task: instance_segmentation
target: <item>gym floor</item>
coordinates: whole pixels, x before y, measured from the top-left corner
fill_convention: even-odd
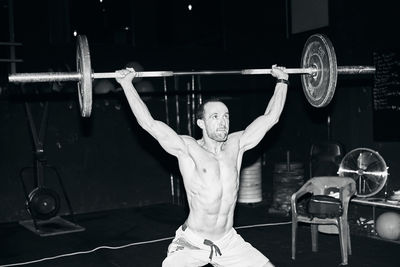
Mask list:
[[[186,210],[181,206],[166,204],[158,204],[151,206],[80,215],[76,215],[76,223],[84,227],[85,231],[45,237],[41,237],[28,230],[17,223],[10,223],[0,224],[0,266],[17,266],[8,264],[31,261],[71,253],[72,255],[28,264],[23,266],[49,266],[72,267],[133,266],[137,267],[160,266],[175,230],[183,223],[186,217]],[[308,225],[300,225],[298,234],[297,253],[295,262],[291,258],[291,232],[290,217],[284,217],[268,214],[268,207],[262,203],[256,205],[238,204],[235,215],[235,227],[262,224],[272,224],[261,226],[237,229],[238,233],[268,257],[277,267],[292,266],[339,266],[341,261],[339,242],[337,235],[319,234],[319,251],[314,254],[311,250],[310,230]],[[400,267],[399,244],[352,234],[352,240],[353,255],[349,256],[349,266],[382,267]],[[288,222],[282,225],[273,223]],[[98,248],[105,245],[111,248]]]

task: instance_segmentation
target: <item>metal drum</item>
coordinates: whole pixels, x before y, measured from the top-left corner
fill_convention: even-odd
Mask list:
[[[273,202],[269,211],[271,213],[278,213],[288,215],[291,209],[291,198],[292,194],[296,192],[304,183],[304,168],[302,163],[294,162],[288,162],[284,163],[279,163],[275,164],[274,168],[273,179]]]
[[[262,166],[261,157],[255,161],[255,162],[248,166],[243,168],[240,173],[240,182],[238,196],[238,203],[257,203],[262,201]]]

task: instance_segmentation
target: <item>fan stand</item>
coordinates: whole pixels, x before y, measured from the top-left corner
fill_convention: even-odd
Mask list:
[[[44,134],[44,129],[47,123],[48,106],[48,102],[45,103],[39,135],[38,137],[29,104],[25,102],[25,107],[27,115],[35,149],[34,152],[34,166],[26,167],[20,170],[20,177],[26,200],[26,207],[32,219],[19,221],[19,224],[31,231],[40,236],[49,236],[84,231],[84,228],[75,223],[75,219],[71,204],[60,175],[56,168],[48,164],[44,154],[43,144]],[[71,218],[74,222],[71,222],[57,215],[60,207],[60,203],[57,192],[51,190],[44,186],[44,169],[51,169],[56,175],[60,187],[63,193]],[[34,179],[33,184],[34,189],[28,193],[27,185],[25,181],[27,170],[32,170]],[[39,206],[33,202],[33,199],[38,200],[41,205]],[[51,195],[47,195],[47,199],[43,197],[51,191]]]
[[[359,175],[358,180],[358,185],[357,192],[361,192],[356,195],[363,198],[363,196],[359,194],[366,191],[366,181],[362,179],[362,177],[363,176]],[[384,192],[383,190],[384,197],[383,197],[386,201],[388,197],[387,185],[388,186],[389,177],[388,176],[384,183]],[[379,193],[378,191],[377,194]]]

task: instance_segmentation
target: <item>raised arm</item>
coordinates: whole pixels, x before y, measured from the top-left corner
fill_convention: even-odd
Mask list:
[[[133,85],[132,80],[135,76],[135,72],[132,68],[121,70],[116,72],[125,76],[122,78],[115,78],[120,83],[125,94],[132,111],[138,122],[140,126],[156,139],[165,150],[172,155],[177,156],[181,153],[185,153],[187,148],[182,138],[171,128],[166,124],[153,118],[146,105],[142,100]]]
[[[245,129],[240,137],[240,148],[244,151],[248,150],[256,146],[262,139],[265,135],[278,121],[284,107],[287,92],[288,82],[288,75],[285,71],[285,67],[278,67],[274,64],[272,67],[272,76],[277,77],[277,82],[274,93],[268,104],[265,113],[256,119]]]

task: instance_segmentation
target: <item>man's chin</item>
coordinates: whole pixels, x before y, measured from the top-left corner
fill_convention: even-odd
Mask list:
[[[215,140],[221,142],[223,142],[227,140],[227,136],[229,135],[226,134],[222,134],[224,135],[219,135],[215,137]]]

